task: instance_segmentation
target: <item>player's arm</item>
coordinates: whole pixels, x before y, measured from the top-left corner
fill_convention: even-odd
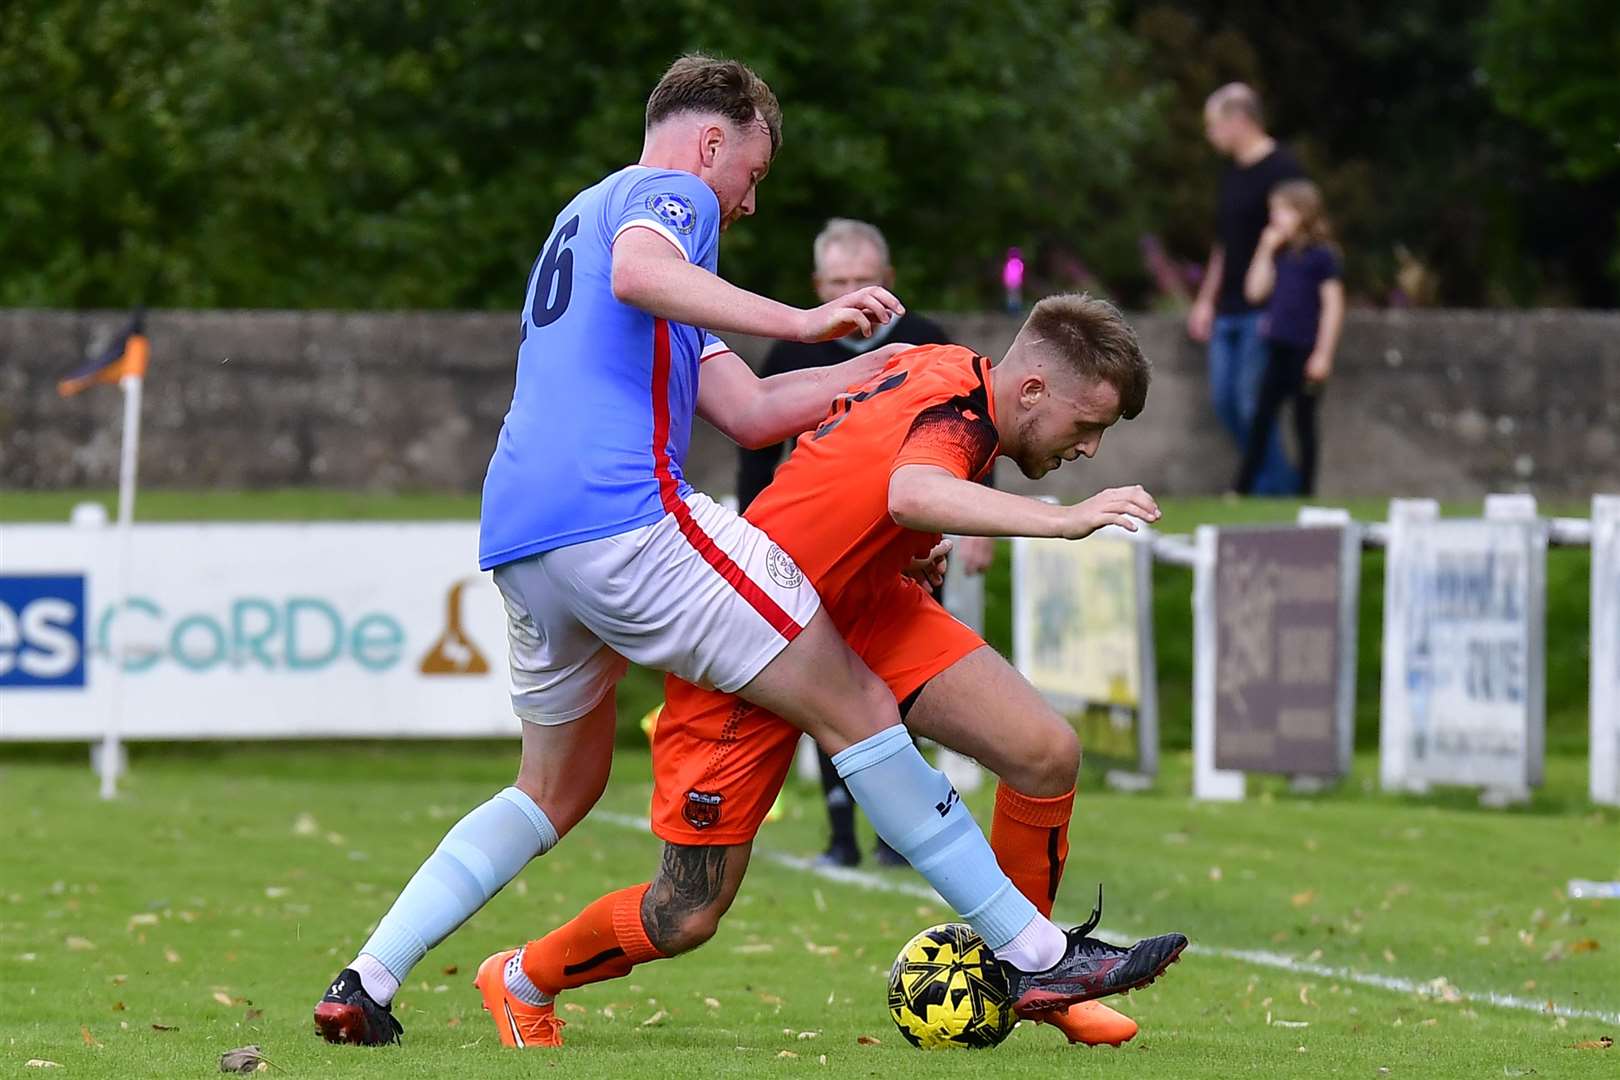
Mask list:
[[[816,308],[801,310],[739,288],[688,260],[680,248],[651,228],[626,228],[612,246],[611,288],[615,299],[660,318],[721,333],[732,332],[807,342],[827,340],[858,332],[865,336],[905,310],[888,290],[878,286],[864,288]]]
[[[1342,282],[1336,278],[1331,278],[1320,283],[1321,314],[1315,345],[1306,363],[1305,376],[1307,381],[1314,384],[1323,382],[1330,376],[1343,323],[1345,310],[1345,296]]]
[[[1193,340],[1207,343],[1212,332],[1216,296],[1224,269],[1224,248],[1217,244],[1212,246],[1205,272],[1196,297],[1188,315],[1188,331]]]
[[[735,353],[723,352],[702,362],[697,405],[698,414],[738,445],[750,448],[778,443],[812,427],[825,417],[835,395],[876,375],[894,354],[913,346],[896,343],[876,349],[836,365],[786,372],[760,379]]]
[[[1109,489],[1073,506],[1057,505],[995,489],[961,478],[943,466],[923,463],[900,464],[891,474],[888,497],[890,515],[896,523],[911,530],[974,536],[1018,536],[1081,539],[1107,525],[1119,525],[1136,532],[1138,519],[1149,522],[1157,520],[1160,514],[1155,500],[1140,486]]]

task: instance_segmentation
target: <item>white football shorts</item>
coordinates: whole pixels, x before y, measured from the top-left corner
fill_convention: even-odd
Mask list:
[[[751,681],[799,632],[820,606],[819,596],[791,558],[756,526],[701,493],[693,493],[657,522],[621,534],[550,550],[493,569],[507,611],[513,708],[520,720],[547,725],[566,723],[587,714],[623,676],[629,660],[729,693]]]

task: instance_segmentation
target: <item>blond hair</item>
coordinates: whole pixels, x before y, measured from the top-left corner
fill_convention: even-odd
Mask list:
[[[1325,211],[1320,189],[1309,180],[1295,179],[1278,184],[1271,192],[1270,198],[1282,200],[1300,215],[1300,225],[1294,237],[1290,239],[1289,246],[1298,249],[1314,246],[1336,247],[1333,231]]]
[[[1078,375],[1109,383],[1119,392],[1124,419],[1132,419],[1142,412],[1151,378],[1151,365],[1142,353],[1135,331],[1113,304],[1083,292],[1049,296],[1036,303],[1019,334],[1019,340],[1038,341],[1045,351],[1062,359]]]

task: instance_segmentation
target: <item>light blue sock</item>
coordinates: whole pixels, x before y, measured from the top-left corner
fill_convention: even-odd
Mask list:
[[[835,768],[881,837],[917,870],[994,951],[1006,945],[1038,915],[1034,905],[1017,890],[998,865],[987,840],[945,776],[926,763],[903,725],[894,725],[832,756]]]
[[[555,828],[540,808],[518,788],[508,787],[461,819],[409,881],[361,951],[377,960],[400,982],[426,954],[476,912],[534,858],[550,849],[559,840]]]

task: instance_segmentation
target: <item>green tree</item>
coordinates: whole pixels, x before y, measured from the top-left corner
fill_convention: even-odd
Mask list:
[[[788,297],[806,297],[810,239],[828,215],[866,216],[890,231],[913,303],[976,305],[992,294],[995,258],[1009,243],[1068,243],[1100,263],[1131,262],[1137,224],[1132,157],[1157,130],[1156,90],[1129,73],[1139,52],[1102,3],[1020,0],[1002,4],[816,0],[796,7],[720,0],[627,0],[608,13],[599,6],[448,0],[391,5],[281,4],[266,0],[15,0],[0,17],[0,238],[11,256],[0,276],[0,303],[68,306],[130,303],[270,307],[510,307],[556,212],[575,191],[638,155],[643,99],[660,71],[678,53],[697,47],[746,59],[774,85],[786,109],[786,146],[761,194],[762,215],[728,235],[721,268],[738,282]]]
[[[1547,302],[1613,305],[1620,293],[1605,267],[1616,243],[1613,207],[1620,199],[1620,183],[1570,178],[1542,132],[1500,110],[1478,67],[1481,44],[1501,32],[1496,13],[1466,0],[1375,0],[1326,6],[1297,0],[1255,5],[1214,0],[1121,0],[1118,17],[1149,50],[1149,62],[1176,90],[1168,118],[1177,139],[1160,149],[1159,172],[1206,181],[1214,163],[1197,126],[1204,95],[1231,78],[1253,82],[1262,92],[1272,130],[1297,150],[1323,190],[1343,240],[1352,290],[1380,301],[1394,286],[1397,246],[1411,250],[1438,277],[1438,302],[1461,306]],[[1614,77],[1615,35],[1599,30],[1587,50],[1589,75]],[[1168,222],[1185,222],[1183,206],[1208,206],[1209,196],[1191,192],[1157,211]],[[1169,189],[1160,177],[1143,177],[1145,198],[1161,201]],[[1615,24],[1613,11],[1598,19],[1599,0],[1573,4],[1594,10],[1587,27]],[[1568,11],[1568,5],[1523,3],[1525,11]],[[1210,222],[1192,252],[1208,245]]]
[[[1620,169],[1620,6],[1606,0],[1562,0],[1558,4],[1527,0],[1494,0],[1482,28],[1482,60],[1494,98],[1503,111],[1523,120],[1547,134],[1575,176],[1591,179]]]

